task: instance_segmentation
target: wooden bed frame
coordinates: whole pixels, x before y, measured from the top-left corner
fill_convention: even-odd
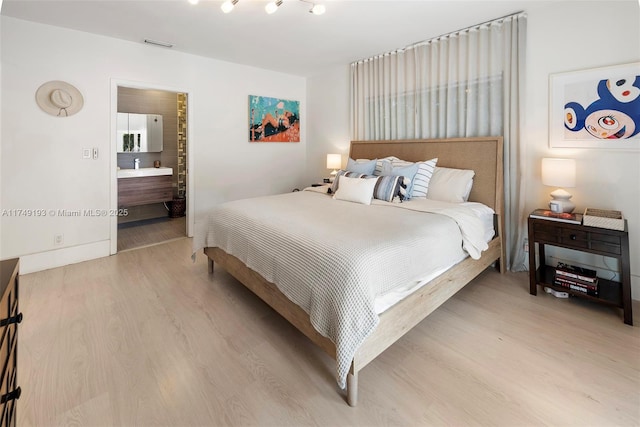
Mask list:
[[[383,141],[351,141],[350,158],[381,158],[393,155],[406,161],[422,161],[438,157],[437,166],[475,170],[474,182],[469,200],[480,202],[492,208],[496,213],[495,227],[497,236],[489,243],[489,247],[478,260],[467,258],[412,294],[380,314],[380,321],[374,332],[366,339],[355,355],[347,379],[347,403],[352,406],[357,405],[357,380],[359,371],[489,266],[495,263],[501,272],[505,271],[505,248],[503,232],[503,137],[481,137],[477,138]],[[284,296],[275,285],[244,265],[240,260],[218,248],[208,247],[203,250],[208,257],[209,272],[213,273],[214,262],[221,266],[263,300],[328,354],[335,359],[336,351],[334,343],[317,332],[311,324],[307,313]]]

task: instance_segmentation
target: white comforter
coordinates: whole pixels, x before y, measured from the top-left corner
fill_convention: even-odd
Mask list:
[[[445,265],[452,259],[459,259],[464,249],[475,259],[488,245],[483,239],[481,221],[470,211],[451,204],[414,200],[397,205],[375,200],[371,206],[331,199],[328,195],[310,191],[241,200],[221,204],[211,212],[207,230],[197,234],[194,240],[194,253],[205,247],[218,247],[239,259],[281,290],[289,299],[307,312],[315,329],[335,343],[337,352],[337,382],[344,389],[351,362],[359,346],[375,328],[379,320],[374,307],[375,296],[424,276],[425,271]]]

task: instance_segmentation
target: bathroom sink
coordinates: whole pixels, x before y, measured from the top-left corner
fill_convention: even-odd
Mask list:
[[[153,176],[172,175],[173,171],[171,167],[162,167],[158,168],[150,168],[128,169],[121,169],[117,170],[117,178],[132,178]]]

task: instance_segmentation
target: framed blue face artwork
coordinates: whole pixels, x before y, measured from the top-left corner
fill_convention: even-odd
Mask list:
[[[554,74],[550,75],[549,139],[550,147],[640,150],[640,62],[634,63],[566,73]]]

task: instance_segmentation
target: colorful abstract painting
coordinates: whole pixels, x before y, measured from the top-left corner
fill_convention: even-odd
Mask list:
[[[629,149],[634,150],[640,149],[640,62],[616,66],[552,75],[550,79],[550,147],[557,147]]]
[[[300,130],[299,101],[294,101],[268,97],[249,95],[249,142],[300,142]]]

